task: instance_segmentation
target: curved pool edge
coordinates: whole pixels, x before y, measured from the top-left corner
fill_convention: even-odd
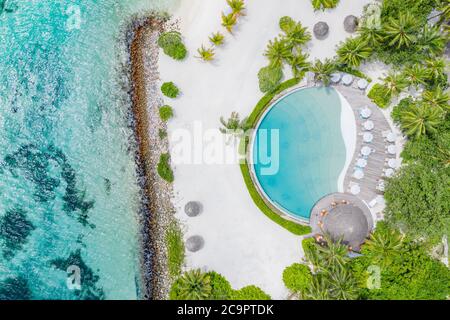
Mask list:
[[[356,146],[357,134],[356,121],[354,113],[352,107],[342,94],[341,94],[337,88],[334,88],[338,95],[340,99],[341,107],[341,132],[343,140],[345,145],[346,151],[346,160],[343,168],[339,176],[337,183],[338,191],[341,192],[345,192],[344,187],[344,182],[346,174],[349,168],[355,152]]]
[[[309,218],[300,217],[290,212],[286,209],[281,207],[271,200],[262,187],[256,175],[254,166],[253,155],[254,148],[253,147],[257,132],[257,129],[260,125],[262,121],[275,104],[281,100],[294,93],[301,90],[313,87],[314,86],[309,86],[302,84],[304,85],[297,85],[288,89],[284,92],[277,95],[268,103],[263,112],[258,115],[258,119],[253,128],[252,129],[253,131],[250,137],[247,149],[248,151],[246,157],[247,166],[249,167],[250,176],[255,187],[259,193],[263,201],[277,214],[283,218],[304,225],[309,225]]]
[[[258,116],[258,119],[253,128],[248,145],[248,150],[246,155],[247,159],[246,161],[249,168],[250,176],[263,201],[276,213],[283,218],[304,225],[310,225],[310,218],[301,217],[288,210],[275,202],[270,198],[262,187],[256,175],[254,165],[253,156],[254,150],[253,146],[259,126],[269,111],[281,100],[292,94],[305,89],[314,88],[317,86],[310,86],[304,85],[298,85],[283,92],[275,96]],[[352,108],[349,103],[341,93],[334,87],[329,87],[335,91],[339,97],[341,108],[341,115],[340,119],[342,136],[346,150],[346,158],[345,163],[339,175],[337,182],[338,192],[344,192],[344,180],[354,154],[356,146],[356,120]],[[312,210],[311,207],[310,216]]]

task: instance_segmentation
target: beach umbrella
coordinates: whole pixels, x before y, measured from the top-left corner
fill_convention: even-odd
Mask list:
[[[396,137],[394,133],[393,132],[389,132],[386,138],[388,142],[395,142]]]
[[[342,77],[342,81],[344,85],[350,85],[353,81],[353,76],[350,75],[350,74],[346,74]]]
[[[199,202],[195,201],[191,201],[185,204],[184,210],[187,216],[192,217],[194,217],[200,214],[202,207],[202,206]]]
[[[373,137],[372,133],[368,132],[365,132],[363,135],[363,141],[367,143],[369,143],[373,141]]]
[[[396,150],[395,145],[391,144],[387,147],[387,150],[390,155],[391,154],[396,154]]]
[[[360,111],[360,113],[361,117],[366,119],[370,117],[372,113],[372,111],[367,107],[366,107]]]
[[[361,79],[359,80],[358,80],[357,84],[359,89],[363,90],[367,88],[368,84],[368,81],[365,79]]]
[[[360,193],[360,186],[357,184],[356,184],[352,186],[350,190],[350,192],[354,195],[356,195]]]
[[[358,180],[363,178],[364,176],[364,172],[362,170],[358,169],[354,171],[353,176],[354,178],[358,179]]]
[[[386,177],[390,177],[394,174],[394,170],[390,168],[386,170],[385,173]]]
[[[363,146],[361,150],[361,154],[364,156],[366,156],[370,155],[371,151],[371,150],[372,149],[367,146]]]
[[[344,20],[344,28],[347,32],[351,33],[355,32],[358,26],[359,22],[357,17],[353,15],[348,15]]]
[[[191,252],[195,252],[198,251],[203,248],[204,244],[204,240],[201,236],[197,235],[196,235],[189,237],[186,241],[186,249]]]
[[[367,160],[363,158],[359,158],[357,161],[357,163],[356,163],[358,167],[362,168],[366,167],[367,163]]]
[[[388,165],[389,167],[394,169],[397,168],[397,163],[396,159],[389,159],[388,161]]]
[[[331,82],[334,83],[338,83],[341,79],[342,76],[341,73],[335,73],[331,74]]]
[[[329,31],[329,27],[327,23],[322,21],[316,23],[313,28],[313,32],[314,34],[317,39],[323,39],[327,36]]]
[[[364,129],[368,130],[372,130],[374,127],[374,123],[370,120],[366,120],[368,121],[364,122],[363,127],[364,125]]]

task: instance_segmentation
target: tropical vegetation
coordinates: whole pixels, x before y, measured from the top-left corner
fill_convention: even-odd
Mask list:
[[[184,262],[185,254],[185,250],[182,233],[181,229],[176,220],[173,220],[169,225],[166,231],[165,236],[165,241],[167,249],[167,254],[168,272],[171,278],[177,278],[181,273],[182,266]]]
[[[356,38],[350,38],[338,48],[337,53],[338,57],[338,61],[343,64],[352,67],[359,67],[362,62],[370,57],[372,52],[371,46],[367,43],[369,42],[365,40],[361,37]]]
[[[224,43],[225,36],[221,33],[219,32],[215,32],[214,34],[213,32],[209,38],[209,42],[210,40],[211,44],[217,47],[223,45]]]
[[[213,47],[207,48],[206,49],[203,45],[198,49],[197,50],[198,54],[197,58],[198,58],[204,61],[211,61],[214,59],[215,55],[215,51]]]
[[[166,105],[159,108],[159,113],[161,120],[166,121],[173,117],[173,110],[171,106]]]
[[[298,295],[299,299],[326,300],[379,299],[383,300],[414,299],[446,299],[450,293],[450,270],[440,261],[434,259],[427,253],[426,248],[420,240],[415,240],[386,222],[380,221],[368,240],[361,246],[361,254],[350,258],[347,254],[347,247],[337,241],[333,245],[325,234],[326,243],[320,244],[315,242],[314,238],[305,239],[302,244],[305,252],[306,260],[303,264],[297,263],[287,267],[283,273],[283,279],[287,288]]]
[[[184,273],[174,281],[171,287],[169,297],[172,300],[269,300],[272,298],[258,287],[253,285],[247,286],[234,291],[227,279],[215,271],[203,272],[199,269],[194,269]]]
[[[316,10],[322,10],[335,8],[339,3],[340,0],[311,0],[313,7]]]
[[[181,34],[177,31],[170,31],[162,33],[159,37],[158,42],[158,46],[162,48],[164,53],[169,56],[176,60],[183,60],[187,54],[187,50],[183,42]]]
[[[264,67],[258,72],[259,85],[260,91],[264,93],[273,91],[278,87],[281,82],[283,76],[283,72],[281,67],[279,66],[272,66],[268,65],[270,66]]]
[[[174,177],[172,169],[170,165],[170,155],[167,153],[161,153],[159,161],[157,165],[157,171],[160,177],[170,183],[174,182]]]
[[[178,87],[172,82],[164,82],[161,87],[161,91],[165,96],[171,98],[177,98],[180,92]]]
[[[219,129],[223,133],[236,133],[240,135],[244,133],[245,133],[245,131],[249,129],[248,123],[247,122],[247,118],[240,120],[239,114],[236,112],[232,112],[230,117],[227,120],[223,117],[220,118],[220,121],[223,127]]]
[[[335,72],[337,67],[336,66],[335,62],[330,59],[325,59],[324,61],[316,60],[312,67],[311,66],[311,71],[314,72],[315,77],[315,81],[317,81],[321,82],[326,86],[328,86],[331,80],[331,76],[333,72]]]
[[[305,72],[309,70],[310,66],[308,59],[308,54],[303,53],[303,48],[311,39],[311,34],[301,23],[294,20],[290,16],[285,16],[280,18],[279,22],[280,34],[268,43],[264,55],[268,60],[268,66],[261,68],[258,73],[259,85],[261,92],[265,93],[269,93],[276,89],[283,79],[283,69],[285,65],[289,66],[295,78],[302,78]]]

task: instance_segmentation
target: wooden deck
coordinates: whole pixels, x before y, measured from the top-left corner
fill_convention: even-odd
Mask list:
[[[356,196],[368,204],[380,194],[383,194],[376,189],[380,180],[384,175],[383,169],[387,169],[386,159],[391,158],[395,159],[395,155],[389,155],[385,150],[386,146],[391,143],[385,141],[383,132],[389,132],[391,129],[387,121],[382,113],[378,108],[365,94],[362,90],[349,86],[337,85],[333,87],[340,92],[349,103],[355,115],[357,132],[357,137],[355,151],[352,161],[349,166],[344,181],[344,191],[350,194],[350,188],[352,184],[359,184],[361,192]],[[366,159],[368,164],[363,168],[364,176],[360,181],[352,176],[355,169],[357,159],[361,157],[360,152],[361,148],[366,145],[375,150]],[[374,128],[370,131],[373,135],[373,141],[369,143],[364,143],[362,134],[364,133],[363,124],[366,120],[371,120],[374,124]],[[372,115],[367,119],[362,119],[360,115],[360,109],[366,105],[372,111]]]

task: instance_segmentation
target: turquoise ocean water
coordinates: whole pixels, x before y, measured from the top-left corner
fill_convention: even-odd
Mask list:
[[[138,297],[141,284],[139,259],[140,255],[138,215],[140,201],[132,140],[132,130],[129,125],[129,100],[124,86],[123,65],[125,61],[124,30],[133,15],[151,9],[164,9],[173,3],[169,0],[0,0],[0,299],[134,299]],[[70,290],[67,285],[67,268],[76,265],[81,272],[81,290]]]
[[[257,138],[263,131],[267,132],[268,142],[271,138],[271,129],[278,129],[279,141],[278,152],[272,143],[268,145],[268,153],[263,150],[262,154],[274,155],[279,154],[279,161],[278,170],[272,174],[264,174],[263,169],[272,166],[262,162],[259,154],[262,138],[253,145],[254,170],[261,187],[269,198],[286,212],[297,218],[309,220],[310,211],[316,201],[327,194],[338,191],[337,181],[345,164],[346,156],[345,144],[341,132],[341,104],[337,92],[331,88],[309,88],[297,91],[283,98],[270,109],[262,120],[257,131]]]

